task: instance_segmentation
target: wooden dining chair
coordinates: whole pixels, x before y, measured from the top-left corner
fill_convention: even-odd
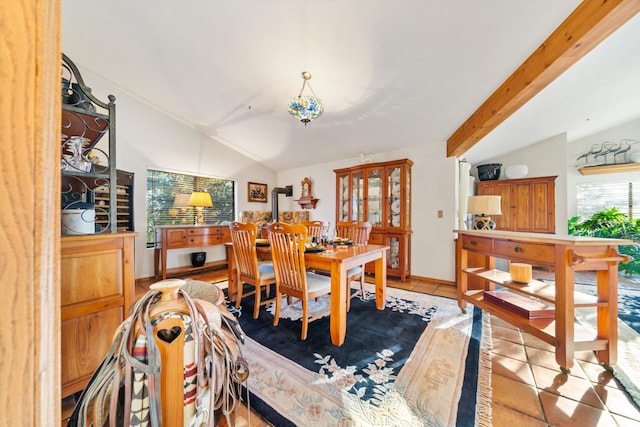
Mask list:
[[[336,223],[336,235],[340,237],[345,238],[353,242],[354,245],[367,245],[372,228],[371,223],[367,221],[355,220],[350,221],[342,221]],[[365,294],[364,290],[365,276],[365,264],[347,270],[347,276],[349,283],[353,280],[360,280],[360,293],[361,299],[364,299]],[[356,296],[358,292],[354,292],[347,301],[347,310],[349,307],[349,303],[350,299]]]
[[[270,294],[270,285],[275,284],[275,275],[272,263],[265,263],[259,264],[256,249],[256,240],[258,231],[257,226],[253,223],[247,223],[233,222],[229,224],[231,234],[234,262],[236,267],[237,289],[236,302],[235,307],[239,308],[243,297],[255,295],[253,318],[257,319],[259,315],[259,310],[261,306],[274,301],[274,298],[261,301],[262,288],[265,288],[265,295],[267,299]],[[252,285],[254,290],[244,293],[244,283]]]
[[[306,271],[304,256],[307,233],[307,227],[302,224],[293,225],[279,222],[268,225],[268,232],[276,281],[276,307],[273,325],[277,326],[279,322],[283,295],[287,295],[288,304],[292,304],[294,297],[302,302],[302,326],[301,339],[305,341],[307,337],[308,323],[323,317],[330,312],[330,309],[309,318],[308,305],[309,300],[330,293],[331,287],[331,278]]]
[[[330,222],[326,221],[316,220],[311,221],[306,221],[302,222],[307,228],[308,232],[308,236],[316,238],[319,243],[322,238],[327,236],[330,226]]]

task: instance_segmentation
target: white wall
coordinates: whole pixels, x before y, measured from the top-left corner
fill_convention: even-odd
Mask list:
[[[558,176],[555,182],[555,208],[556,234],[567,234],[567,188],[566,167],[567,163],[566,134],[562,134],[521,149],[488,160],[482,163],[502,163],[501,179],[506,179],[504,172],[508,166],[518,164],[528,165],[528,177]],[[477,178],[477,165],[472,165],[471,173]]]
[[[411,275],[449,281],[455,281],[455,250],[452,230],[456,228],[455,208],[456,194],[456,158],[446,158],[446,142],[434,144],[426,144],[408,149],[374,154],[373,163],[408,158],[414,162],[412,170],[412,190],[413,194],[412,205],[412,256]],[[313,196],[320,199],[315,210],[310,211],[311,219],[329,220],[335,225],[336,179],[334,169],[358,165],[362,163],[359,157],[278,172],[277,178],[278,186],[293,185],[294,193],[292,198],[279,197],[280,210],[300,210],[294,200],[300,197],[302,180],[306,177],[311,178]],[[443,217],[438,219],[437,210],[443,210]]]
[[[579,162],[577,159],[580,155],[589,151],[592,145],[596,144],[599,145],[606,141],[618,143],[623,139],[632,139],[640,141],[640,119],[635,120],[575,141],[568,144],[567,151],[567,174],[568,214],[569,218],[577,215],[576,184],[581,183],[608,182],[627,182],[634,179],[638,180],[639,172],[612,173],[591,175],[581,175],[578,170],[577,165],[584,166],[584,160]],[[640,144],[633,144],[630,152],[635,153],[640,152]]]
[[[146,168],[158,168],[187,173],[200,174],[236,180],[237,186],[238,212],[244,210],[271,210],[270,197],[268,203],[249,203],[247,195],[247,182],[267,183],[270,192],[276,182],[276,173],[257,164],[250,159],[229,148],[198,133],[195,129],[135,98],[91,72],[80,68],[84,80],[90,83],[93,94],[102,100],[106,100],[108,94],[116,95],[116,126],[117,168],[134,173],[134,222],[137,235],[135,242],[135,278],[153,276],[153,249],[146,248]],[[168,268],[190,265],[190,253],[194,252],[194,248],[182,251],[176,250],[168,253]],[[208,253],[207,261],[224,259],[226,255],[223,247],[211,247],[203,249]]]

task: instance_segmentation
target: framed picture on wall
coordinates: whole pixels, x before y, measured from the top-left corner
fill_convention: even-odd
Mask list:
[[[267,184],[248,182],[248,202],[260,202],[267,203]]]

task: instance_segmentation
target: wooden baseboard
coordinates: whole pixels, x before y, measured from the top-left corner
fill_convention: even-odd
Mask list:
[[[417,280],[430,282],[442,285],[446,285],[456,287],[456,283],[455,282],[432,278],[421,276],[413,275],[409,275],[409,279],[413,280]]]
[[[422,276],[411,275],[407,277],[407,280],[414,280],[428,282],[440,285],[444,285],[456,287],[456,283],[454,282],[431,278]],[[373,274],[367,272],[366,277],[368,283],[373,283],[374,278]],[[388,275],[387,278],[400,280],[400,277]]]

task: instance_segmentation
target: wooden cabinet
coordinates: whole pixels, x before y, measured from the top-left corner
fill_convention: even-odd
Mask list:
[[[119,232],[134,231],[133,193],[134,173],[117,170],[116,200],[117,208],[115,219],[117,222],[117,228]],[[94,192],[94,198],[96,217],[95,223],[101,228],[108,228],[111,216],[110,211],[110,185],[106,184],[96,188]]]
[[[528,178],[507,180],[481,181],[477,183],[477,195],[501,195],[501,208],[502,214],[491,217],[496,223],[496,230],[544,233],[555,233],[555,180],[558,176],[547,176],[549,177]]]
[[[226,264],[226,260],[207,263],[199,267],[180,267],[168,272],[167,267],[167,251],[177,249],[196,248],[206,246],[212,246],[221,245],[232,241],[228,225],[205,225],[197,226],[193,226],[161,226],[155,227],[154,274],[156,279],[166,279],[168,274],[181,274],[186,272],[209,268]]]
[[[110,348],[114,332],[124,319],[135,298],[134,257],[134,233],[101,234],[66,237],[61,238],[61,278],[60,282],[61,310],[61,396],[65,397],[82,390]]]
[[[618,262],[627,261],[629,257],[618,255],[617,246],[632,244],[628,240],[593,238],[499,231],[456,230],[458,237],[456,241],[457,291],[459,306],[463,309],[470,303],[554,346],[556,350],[556,361],[565,372],[573,366],[575,351],[594,350],[598,359],[604,364],[615,365],[617,354],[617,294]],[[540,301],[547,303],[553,311],[551,317],[531,318],[518,314],[521,310],[508,309],[484,298],[484,293],[495,289],[508,290],[510,294],[527,297],[524,301],[536,303]],[[551,268],[555,271],[555,283],[535,281],[525,284],[513,282],[509,273],[494,269],[495,258]],[[574,279],[575,271],[596,270],[598,283],[595,296],[575,292]],[[574,322],[576,307],[593,309],[597,320],[597,332]],[[487,258],[483,267],[470,267],[469,260],[473,256]],[[476,290],[469,289],[469,281],[475,277],[486,285]]]
[[[368,221],[373,225],[369,243],[389,245],[390,249],[387,260],[387,275],[399,277],[403,282],[410,274],[411,252],[411,169],[413,162],[408,159],[386,162],[372,163],[346,168],[333,170],[336,174],[336,222],[354,220]],[[373,267],[367,266],[367,272]]]

